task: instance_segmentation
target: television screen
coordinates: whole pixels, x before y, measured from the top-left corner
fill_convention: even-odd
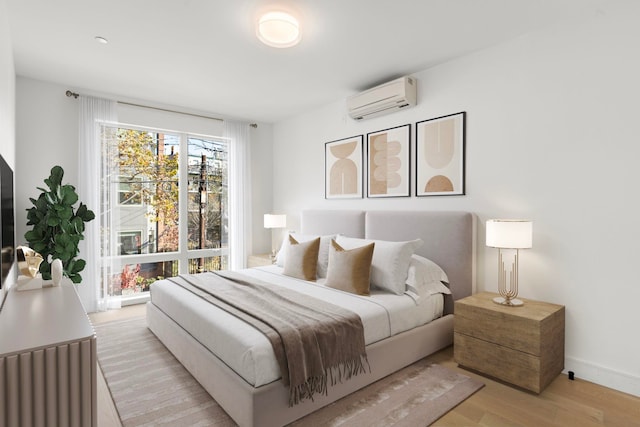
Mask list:
[[[1,204],[0,215],[1,226],[0,230],[2,247],[1,250],[0,267],[1,271],[0,284],[0,289],[6,287],[7,279],[13,265],[15,258],[14,214],[13,172],[2,156],[0,156],[0,200]]]

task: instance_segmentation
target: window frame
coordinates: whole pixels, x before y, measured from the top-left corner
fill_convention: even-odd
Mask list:
[[[178,261],[178,274],[188,274],[189,260],[202,258],[219,257],[226,257],[228,263],[230,252],[229,245],[220,248],[188,249],[188,206],[189,188],[188,181],[189,177],[188,164],[188,142],[190,137],[220,142],[226,144],[227,158],[227,175],[231,169],[230,158],[230,138],[180,131],[134,125],[123,123],[107,122],[109,123],[100,123],[102,127],[117,129],[126,129],[144,132],[169,134],[177,136],[179,141],[178,148],[179,159],[178,168],[178,184],[179,188],[178,203],[179,207],[178,216],[178,225],[179,235],[177,251],[121,255],[104,255],[100,257],[100,270],[108,269],[116,263],[121,264],[136,264],[155,263],[171,261]],[[148,299],[148,292],[131,296],[122,296],[122,304],[143,302]],[[144,205],[119,204],[119,197],[120,191],[118,182],[117,194],[117,207],[139,207]],[[128,230],[115,230],[116,236]],[[229,206],[229,195],[227,194],[226,206]],[[144,229],[141,234],[144,238]]]

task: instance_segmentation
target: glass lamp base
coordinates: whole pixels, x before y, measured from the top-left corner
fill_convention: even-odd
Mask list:
[[[500,297],[495,297],[494,299],[493,297],[493,302],[497,304],[509,306],[515,306],[513,307],[521,306],[523,305],[523,301],[519,299],[513,299],[507,300],[506,298]]]

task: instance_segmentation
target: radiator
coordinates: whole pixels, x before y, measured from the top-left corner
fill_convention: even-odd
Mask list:
[[[76,427],[95,426],[97,417],[96,398],[96,346],[95,337],[83,340],[11,355],[0,358],[0,427],[48,427],[65,426]]]

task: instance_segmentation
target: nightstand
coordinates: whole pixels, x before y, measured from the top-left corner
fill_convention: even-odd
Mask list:
[[[537,393],[541,392],[564,368],[564,345],[565,311],[564,306],[524,299],[524,306],[518,307],[501,306],[491,300],[499,294],[484,292],[455,301],[454,312],[454,359],[459,365]]]
[[[256,255],[250,255],[248,258],[248,268],[252,268],[261,266],[265,266],[272,265],[271,254],[258,254]]]

